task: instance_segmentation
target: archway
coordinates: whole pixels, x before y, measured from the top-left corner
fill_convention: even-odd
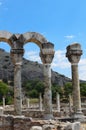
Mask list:
[[[25,38],[24,44],[28,43],[29,42],[33,42],[39,46],[40,50],[40,55],[43,65],[44,71],[43,69],[44,77],[45,92],[44,97],[44,109],[45,107],[44,113],[44,117],[45,119],[49,119],[53,118],[52,109],[52,99],[51,84],[51,64],[54,54],[54,52],[53,47],[54,47],[52,43],[48,42],[47,41],[43,36],[39,34],[34,32],[29,32],[31,33],[27,33],[23,34],[24,40]]]
[[[41,34],[34,32],[29,32],[22,34],[12,34],[8,32],[4,31],[0,31],[0,41],[6,42],[10,45],[11,49],[11,51],[10,52],[13,60],[12,61],[14,64],[14,107],[16,114],[21,115],[21,110],[22,112],[21,107],[21,73],[22,59],[24,52],[24,45],[30,42],[32,42],[38,45],[40,50],[40,55],[44,68],[44,73],[43,71],[44,75],[45,89],[45,97],[44,95],[45,99],[44,98],[45,102],[45,118],[48,119],[52,118],[52,100],[51,96],[52,98],[51,91],[51,68],[50,68],[52,60],[54,56],[54,45],[46,40]]]

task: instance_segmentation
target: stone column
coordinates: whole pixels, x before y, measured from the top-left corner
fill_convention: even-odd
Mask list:
[[[26,104],[27,108],[30,108],[30,99],[28,98],[26,98]]]
[[[21,65],[23,64],[19,63],[17,63],[15,64],[14,73],[14,107],[16,114],[21,115],[22,107],[22,102],[21,89]]]
[[[44,64],[44,82],[45,88],[44,99],[44,103],[45,115],[45,119],[48,119],[53,117],[52,110],[52,98],[51,85],[51,65],[49,64]]]
[[[45,119],[49,119],[53,118],[52,107],[52,99],[51,84],[51,63],[54,56],[54,53],[53,46],[54,48],[53,44],[49,43],[45,43],[42,45],[42,49],[40,55],[43,63],[44,71],[44,85],[45,89],[44,96],[44,117]]]
[[[14,110],[16,115],[21,115],[22,113],[22,101],[21,86],[21,72],[22,60],[23,50],[19,51],[21,50],[16,49],[12,49],[11,52],[12,59],[14,64]]]
[[[72,80],[73,92],[73,105],[74,109],[75,117],[78,117],[82,115],[81,105],[80,90],[79,80],[78,67],[78,63],[82,54],[82,52],[80,44],[76,43],[71,45],[70,44],[67,48],[67,52],[66,55],[68,58],[68,59],[71,63],[72,76]]]
[[[56,94],[56,107],[58,112],[60,112],[60,96],[58,92]]]
[[[72,96],[73,95],[69,94],[69,111],[71,115],[72,109]]]
[[[42,111],[42,96],[40,92],[39,97],[39,110]]]
[[[5,108],[5,97],[3,97],[3,108]]]

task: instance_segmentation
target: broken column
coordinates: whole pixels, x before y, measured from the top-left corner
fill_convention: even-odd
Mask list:
[[[76,43],[69,45],[67,48],[66,58],[67,56],[69,61],[70,61],[71,65],[72,76],[72,80],[73,94],[73,104],[74,110],[73,108],[74,112],[74,116],[76,117],[80,117],[82,114],[81,105],[80,90],[79,80],[78,67],[78,63],[82,54],[82,52],[80,44]]]
[[[45,119],[49,119],[53,118],[52,109],[52,99],[51,84],[51,63],[53,59],[54,55],[54,48],[53,50],[54,46],[52,43],[45,43],[42,45],[42,49],[40,55],[43,63],[44,71],[44,85],[45,89],[44,96],[44,117]]]
[[[60,112],[60,96],[58,92],[56,94],[56,107],[58,112]]]
[[[22,101],[21,86],[21,73],[22,59],[24,51],[23,46],[23,42],[22,35],[21,35],[18,37],[14,35],[9,39],[13,42],[13,46],[14,45],[11,50],[11,55],[14,66],[14,110],[16,115],[21,115],[22,113]]]
[[[39,97],[39,110],[42,111],[42,96],[40,92]]]

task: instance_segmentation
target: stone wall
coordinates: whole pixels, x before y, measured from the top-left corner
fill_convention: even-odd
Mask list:
[[[22,116],[23,115],[27,117],[36,118],[43,118],[44,116],[44,111],[34,110],[23,110],[22,112]],[[56,111],[53,111],[54,118],[55,117],[61,117],[61,113]],[[8,115],[7,114],[11,115],[15,115],[14,111],[6,111],[5,109],[4,114]]]
[[[64,122],[60,122],[57,120],[43,120],[33,119],[28,117],[20,116],[8,116],[4,115],[0,117],[0,130],[79,130],[80,128],[81,127],[79,122],[69,123],[71,122],[66,123]]]

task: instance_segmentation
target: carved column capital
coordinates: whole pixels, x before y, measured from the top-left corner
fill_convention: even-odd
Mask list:
[[[14,65],[20,65],[22,63],[23,51],[24,50],[21,51],[17,49],[13,50],[15,49],[11,49],[11,52],[10,53],[12,61]]]
[[[68,59],[71,63],[73,65],[77,65],[79,61],[82,54],[81,45],[77,43],[76,43],[69,45],[67,48],[66,58],[67,56],[68,58]]]
[[[49,43],[44,43],[42,46],[42,48],[40,54],[41,59],[44,64],[51,64],[52,61],[54,56],[55,51],[54,50],[54,45],[52,43],[48,42]]]

